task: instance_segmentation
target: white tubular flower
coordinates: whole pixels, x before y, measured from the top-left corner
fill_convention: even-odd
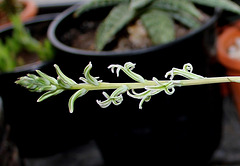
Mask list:
[[[132,71],[135,67],[136,64],[130,63],[132,62],[128,62],[124,64],[124,67],[120,65],[111,65],[107,68],[111,69],[112,73],[114,73],[114,69],[116,68],[116,73],[118,78],[119,77],[119,73],[121,69],[126,75],[127,75],[134,80],[138,82],[142,82],[141,83],[145,82],[144,78],[140,75]]]

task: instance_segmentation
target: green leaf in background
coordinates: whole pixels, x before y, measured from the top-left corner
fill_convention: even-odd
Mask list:
[[[150,8],[154,8],[163,10],[172,12],[172,11],[176,12],[183,11],[192,15],[197,18],[201,20],[202,19],[202,15],[199,11],[194,5],[192,2],[189,2],[185,0],[156,0],[151,4]]]
[[[168,13],[158,10],[151,10],[145,13],[141,16],[141,20],[148,33],[149,36],[154,44],[160,44],[169,42],[175,39],[175,34],[174,23],[171,17]]]
[[[119,30],[120,30],[130,22],[134,17],[136,13],[132,8],[130,8],[128,3],[123,3],[125,4],[122,4],[113,8],[110,13],[100,25],[99,25],[96,36],[96,50],[100,51],[101,50],[105,47],[105,45],[111,41]]]
[[[1,49],[0,54],[0,72],[4,72],[11,71],[15,68],[16,64],[16,63],[15,59],[14,54],[11,53],[8,48],[6,48],[2,42],[1,40],[0,43],[0,51]]]
[[[235,3],[229,0],[92,0],[91,2],[81,6],[74,14],[79,16],[82,13],[91,9],[103,7],[108,6],[114,6],[110,13],[100,25],[97,30],[95,38],[96,50],[99,51],[103,50],[106,45],[113,40],[117,33],[122,29],[128,25],[132,20],[137,19],[142,16],[142,21],[144,25],[153,44],[159,44],[168,42],[173,40],[175,37],[173,30],[173,20],[177,21],[184,25],[191,30],[194,29],[199,28],[204,20],[204,16],[194,4],[199,4],[205,6],[213,7],[217,7],[240,14],[240,7]],[[156,12],[148,12],[152,10]],[[155,34],[157,31],[157,35]]]
[[[112,6],[116,5],[120,3],[127,2],[131,1],[129,0],[94,0],[90,1],[90,2],[80,6],[76,11],[74,14],[75,17],[77,17],[83,13],[89,10],[102,7]]]
[[[191,15],[187,14],[189,13],[181,12],[169,12],[170,15],[176,20],[187,27],[191,29],[196,29],[200,27],[201,25],[200,21],[196,19],[196,18]]]
[[[130,5],[130,7],[134,9],[138,9],[144,7],[149,4],[153,1],[155,0],[131,0]]]
[[[23,65],[27,62],[21,57],[16,56],[22,51],[27,51],[30,53],[36,53],[39,59],[43,61],[50,60],[52,59],[54,55],[52,46],[49,40],[45,39],[43,43],[32,37],[29,30],[25,27],[23,23],[22,23],[19,15],[11,15],[11,21],[13,25],[13,30],[11,36],[6,37],[5,40],[6,41],[0,40],[1,53],[0,54],[0,71],[3,72],[8,71],[12,71],[16,68],[15,67]]]
[[[223,9],[227,11],[230,11],[235,13],[240,14],[240,9],[239,5],[238,5],[235,3],[229,0],[186,0],[189,1],[194,2],[194,3],[206,6],[213,7],[217,7]]]

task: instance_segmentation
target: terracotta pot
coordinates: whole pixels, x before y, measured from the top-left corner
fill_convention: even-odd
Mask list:
[[[239,76],[240,74],[240,59],[232,59],[228,53],[228,48],[232,45],[234,45],[236,38],[240,37],[240,21],[236,21],[230,26],[225,26],[222,32],[218,37],[217,44],[217,54],[218,60],[226,69],[226,74],[230,76]],[[236,83],[231,83],[230,86],[231,94],[233,95],[236,106],[238,110],[239,115],[240,117],[240,85]]]
[[[20,16],[22,20],[22,21],[26,21],[33,17],[37,14],[38,10],[38,8],[34,1],[32,0],[21,0],[23,1],[19,1],[23,3],[24,7],[23,11],[21,12]],[[11,24],[10,22],[4,22],[6,23],[0,24],[0,29],[5,28]]]

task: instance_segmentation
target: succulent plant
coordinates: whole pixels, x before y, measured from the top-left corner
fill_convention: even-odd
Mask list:
[[[179,22],[190,29],[195,29],[200,27],[203,20],[203,15],[197,8],[195,4],[211,7],[215,7],[219,8],[239,14],[240,14],[240,7],[235,3],[229,0],[92,0],[90,2],[80,6],[74,14],[75,17],[79,17],[83,13],[92,9],[109,6],[113,6],[113,7],[108,15],[102,22],[97,29],[95,45],[96,43],[96,50],[100,51],[103,50],[106,45],[114,39],[114,37],[117,33],[131,22],[136,19],[140,19],[143,25],[147,32],[149,37],[154,45],[166,43],[171,41],[175,39],[174,20]]]
[[[32,36],[28,30],[24,26],[19,16],[20,15],[12,15],[11,17],[11,21],[13,25],[13,28],[12,35],[5,38],[5,40],[0,40],[0,72],[7,72],[12,71],[18,66],[20,66],[26,64],[23,59],[18,57],[17,54],[24,50],[25,51],[33,53],[37,53],[36,54],[40,60],[44,61],[49,60],[53,58],[53,50],[51,45],[48,39],[43,39],[45,40],[41,42],[34,38]]]

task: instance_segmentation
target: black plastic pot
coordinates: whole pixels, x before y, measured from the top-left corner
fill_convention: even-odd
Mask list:
[[[90,112],[82,111],[76,115],[77,114],[69,114],[67,106],[69,96],[65,97],[63,93],[60,97],[56,96],[55,98],[39,103],[37,101],[41,94],[30,92],[24,88],[14,83],[19,77],[24,76],[29,73],[37,74],[34,71],[38,69],[44,72],[52,75],[56,75],[53,65],[54,61],[48,62],[38,62],[34,64],[25,65],[20,67],[13,72],[5,73],[0,73],[0,95],[2,98],[5,117],[5,123],[9,124],[11,128],[11,138],[16,144],[19,149],[21,157],[41,157],[51,155],[65,150],[78,145],[84,144],[90,140],[89,132],[91,132],[89,121],[91,120]],[[44,15],[39,15],[32,20],[24,24],[30,31],[33,36],[46,35],[47,29],[51,21],[55,18],[57,14],[48,14]],[[9,28],[0,32],[1,39],[11,34],[13,28]]]
[[[96,99],[104,99],[99,92],[92,92],[80,99],[76,104],[75,111],[80,111],[82,106],[87,107],[91,110],[95,110],[99,115],[99,121],[94,122],[98,128],[96,135],[96,140],[98,144],[107,165],[113,166],[124,165],[158,165],[167,162],[169,165],[174,164],[189,164],[196,165],[207,164],[219,143],[221,132],[222,98],[220,94],[218,85],[205,85],[203,86],[187,87],[177,88],[173,95],[169,96],[163,93],[153,97],[150,102],[143,104],[143,110],[138,109],[139,102],[126,96],[123,102],[120,106],[111,106],[105,109],[99,108],[95,102]],[[211,57],[210,52],[215,50],[214,46],[215,42],[215,24],[219,16],[220,11],[210,10],[211,19],[199,29],[188,34],[170,43],[143,49],[119,52],[107,51],[98,52],[82,50],[71,47],[61,41],[64,33],[73,27],[78,28],[83,19],[98,20],[104,18],[109,10],[103,8],[88,12],[78,18],[74,18],[72,14],[78,6],[76,5],[61,13],[51,24],[48,30],[48,36],[56,50],[56,61],[67,75],[75,79],[78,78],[89,61],[93,63],[92,75],[99,76],[103,81],[110,82],[132,82],[120,72],[120,78],[116,78],[116,75],[111,73],[107,67],[111,64],[123,64],[129,61],[137,64],[134,71],[140,74],[146,79],[151,79],[155,76],[159,79],[164,79],[164,74],[173,67],[181,68],[186,63],[191,63],[194,68],[193,72],[205,76],[216,76],[215,67],[212,62],[215,57]],[[83,103],[87,99],[87,103]]]

